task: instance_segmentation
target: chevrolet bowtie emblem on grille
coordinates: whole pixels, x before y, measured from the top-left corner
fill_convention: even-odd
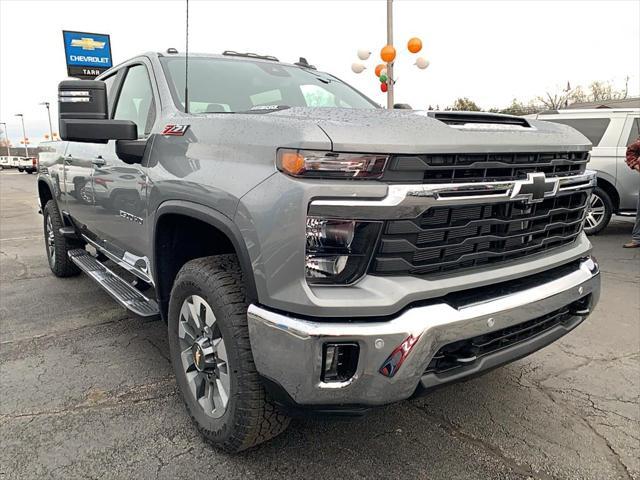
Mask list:
[[[515,182],[511,198],[515,200],[524,200],[530,203],[534,203],[541,202],[545,197],[555,194],[558,184],[557,178],[546,178],[545,174],[541,172],[537,172],[535,173],[528,173],[527,180],[522,180]]]
[[[104,48],[106,42],[95,41],[93,38],[83,37],[79,39],[73,39],[71,42],[71,46],[76,47],[80,47],[84,50],[90,50],[92,51],[96,49],[100,49]]]

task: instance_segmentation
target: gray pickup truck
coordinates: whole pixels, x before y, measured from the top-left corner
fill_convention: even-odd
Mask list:
[[[189,58],[187,82],[184,56],[172,51],[140,55],[111,69],[94,81],[63,81],[59,87],[59,124],[62,141],[39,166],[38,193],[44,219],[45,248],[52,272],[60,278],[85,272],[126,308],[141,316],[159,316],[167,323],[171,359],[187,409],[203,436],[227,451],[240,451],[274,437],[285,429],[292,414],[360,414],[372,407],[406,399],[489,370],[532,353],[568,333],[587,317],[600,297],[599,269],[582,229],[595,175],[587,169],[590,141],[569,126],[509,116],[478,113],[385,110],[337,78],[302,61],[292,65],[252,54],[195,55]]]

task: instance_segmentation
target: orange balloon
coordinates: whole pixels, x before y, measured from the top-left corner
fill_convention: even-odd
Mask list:
[[[408,50],[412,53],[418,53],[422,48],[422,40],[416,37],[412,37],[408,42],[407,46]]]
[[[375,68],[375,76],[378,77],[380,76],[382,69],[387,68],[386,64],[378,64]]]
[[[380,55],[382,60],[388,63],[393,61],[394,60],[396,56],[396,52],[395,48],[391,45],[386,45],[386,46],[382,48]]]

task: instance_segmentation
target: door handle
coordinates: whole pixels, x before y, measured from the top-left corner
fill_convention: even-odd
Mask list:
[[[102,166],[104,166],[106,163],[102,156],[97,156],[92,160],[92,164],[99,167]]]

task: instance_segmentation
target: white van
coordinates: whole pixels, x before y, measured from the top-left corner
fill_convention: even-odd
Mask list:
[[[606,227],[610,220],[612,214],[627,215],[636,215],[640,185],[640,174],[630,169],[625,162],[626,148],[640,136],[640,108],[620,109],[571,109],[540,113],[532,116],[540,120],[566,124],[578,130],[592,142],[593,148],[588,168],[596,171],[598,176],[598,185],[592,196],[585,223],[585,233],[596,234]]]

